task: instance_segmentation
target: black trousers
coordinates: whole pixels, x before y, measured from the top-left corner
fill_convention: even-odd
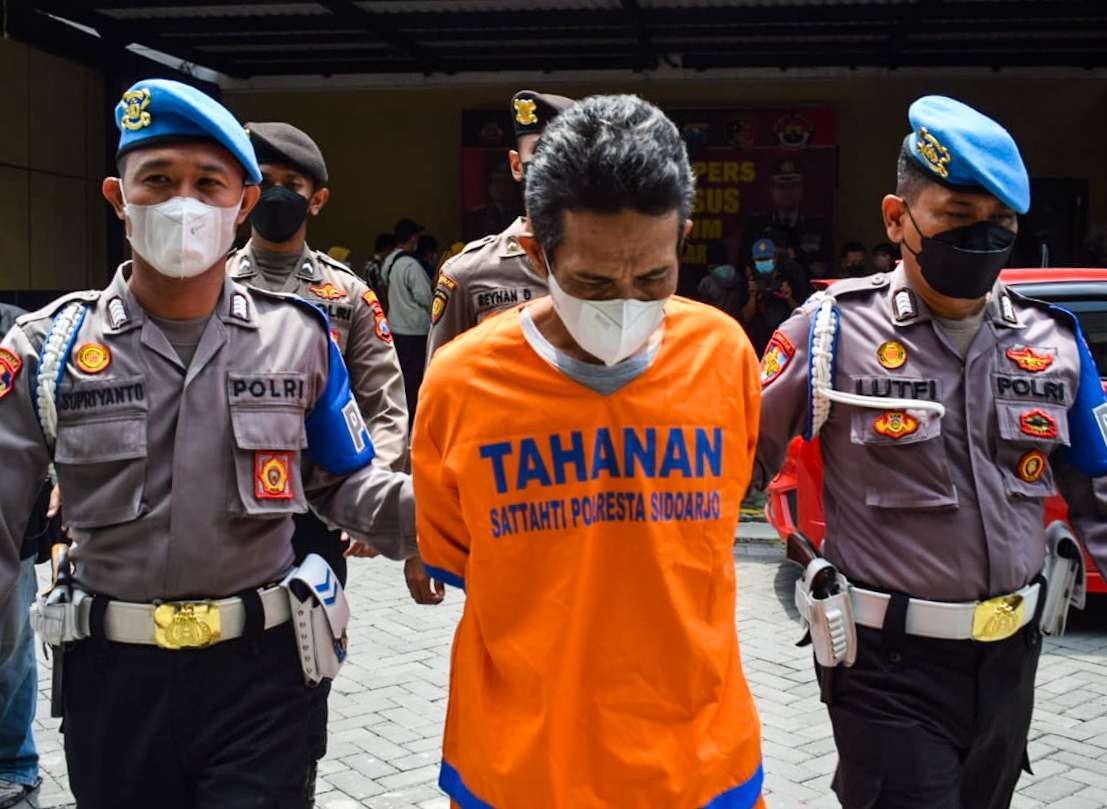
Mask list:
[[[844,809],[1008,809],[1021,769],[1029,770],[1026,745],[1033,707],[1035,677],[1041,646],[1036,620],[1005,641],[989,643],[935,640],[904,635],[901,627],[883,631],[859,627],[859,656],[853,668],[816,669],[829,711],[840,761],[832,785]]]
[[[290,622],[250,638],[232,640],[204,649],[169,651],[155,647],[111,643],[95,637],[75,644],[66,654],[64,680],[64,742],[71,788],[81,809],[304,809],[309,806],[309,773],[314,763],[309,753],[313,691],[305,686]]]
[[[402,371],[409,415],[409,428],[413,424],[418,402],[418,394],[424,374],[428,335],[414,335],[394,334],[394,341]]]

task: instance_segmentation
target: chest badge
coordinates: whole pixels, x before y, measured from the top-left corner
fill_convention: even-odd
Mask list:
[[[761,373],[760,377],[762,388],[766,387],[778,378],[786,369],[795,355],[796,351],[794,344],[783,332],[775,331],[767,346],[761,361]]]
[[[0,399],[2,399],[14,389],[14,384],[23,363],[22,358],[8,349],[0,348]]]
[[[1048,353],[1038,353],[1028,346],[1020,348],[1008,348],[1005,355],[1021,369],[1033,373],[1041,372],[1049,368],[1054,363],[1054,356]]]
[[[89,374],[98,374],[105,370],[111,363],[111,353],[108,347],[99,343],[86,343],[77,349],[75,357],[75,363],[82,372]]]
[[[1047,468],[1047,459],[1044,453],[1039,450],[1033,450],[1023,455],[1018,462],[1016,468],[1016,473],[1021,480],[1028,483],[1034,483],[1042,478]]]
[[[1058,426],[1055,419],[1042,409],[1036,408],[1020,415],[1020,430],[1025,434],[1037,438],[1055,438],[1058,434]]]
[[[877,350],[877,356],[881,366],[887,369],[893,370],[901,367],[906,363],[908,356],[906,348],[901,342],[892,340],[882,343]]]
[[[291,500],[293,496],[291,476],[292,461],[290,452],[272,452],[260,451],[255,453],[255,497],[260,500]]]
[[[347,297],[347,293],[330,282],[320,285],[312,285],[308,287],[309,291],[316,296],[324,300],[339,300]]]
[[[873,423],[873,428],[876,433],[892,439],[897,440],[917,432],[920,425],[919,420],[904,411],[895,411],[891,410],[883,412]]]

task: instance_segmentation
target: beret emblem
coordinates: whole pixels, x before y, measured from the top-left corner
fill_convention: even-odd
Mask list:
[[[151,95],[149,89],[144,88],[136,90],[130,90],[124,94],[122,99],[125,109],[121,124],[128,130],[135,131],[150,125],[152,120],[151,115],[147,110],[151,100]]]
[[[528,126],[538,123],[538,118],[536,114],[537,106],[535,100],[522,98],[524,99],[515,99],[513,103],[516,121],[521,125]]]
[[[919,131],[919,139],[916,144],[919,152],[930,169],[942,177],[946,178],[950,175],[947,166],[951,160],[951,155],[948,149],[933,135],[923,126]]]

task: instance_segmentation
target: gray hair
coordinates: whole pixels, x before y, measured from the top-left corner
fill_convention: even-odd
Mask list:
[[[657,107],[633,95],[591,96],[563,111],[544,131],[526,174],[526,213],[536,238],[549,256],[555,252],[563,237],[563,211],[585,211],[608,214],[630,211],[657,217],[677,211],[681,229],[693,210],[695,182],[684,143],[676,126]]]

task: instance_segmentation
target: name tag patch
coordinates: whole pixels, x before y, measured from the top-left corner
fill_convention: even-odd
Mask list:
[[[865,376],[853,378],[855,394],[884,398],[904,398],[937,401],[941,401],[941,389],[939,380],[898,377]]]
[[[306,400],[306,384],[305,375],[298,373],[285,373],[281,374],[259,374],[255,375],[229,374],[228,391],[231,403],[257,403],[265,401],[280,401],[284,403],[303,405]]]
[[[478,311],[505,308],[529,301],[535,296],[530,288],[498,288],[475,293],[473,297],[474,308]]]
[[[94,384],[87,383],[65,386],[57,393],[57,408],[60,417],[64,418],[68,415],[92,411],[99,413],[107,411],[131,411],[147,409],[144,381],[142,375],[101,381]]]

